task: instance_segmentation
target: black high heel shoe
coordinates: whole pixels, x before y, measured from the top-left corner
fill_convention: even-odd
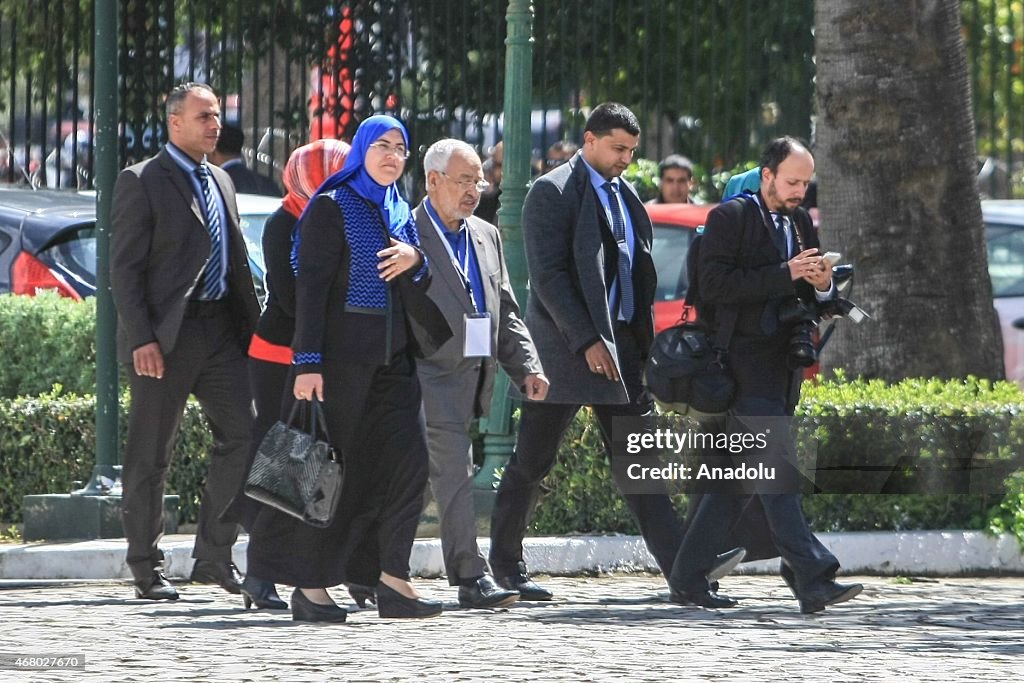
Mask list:
[[[254,577],[246,576],[241,585],[244,606],[247,611],[254,604],[256,609],[285,610],[289,608],[287,603],[280,598],[273,582],[260,579]]]
[[[421,598],[409,598],[391,588],[382,582],[377,585],[377,601],[378,613],[381,618],[428,618],[440,615],[443,610],[443,603],[438,600],[429,600]]]
[[[335,604],[323,605],[315,603],[308,599],[299,588],[295,588],[291,598],[291,608],[293,621],[336,623],[342,623],[346,621],[347,611]]]
[[[348,591],[350,595],[360,608],[365,608],[367,601],[373,605],[377,605],[377,597],[376,592],[373,587],[354,583],[348,584]]]

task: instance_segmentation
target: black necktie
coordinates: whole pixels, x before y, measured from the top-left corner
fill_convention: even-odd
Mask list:
[[[602,187],[608,194],[610,211],[612,219],[613,235],[616,241],[618,249],[618,277],[620,300],[620,310],[622,317],[626,322],[631,321],[634,311],[634,296],[630,261],[626,237],[625,222],[619,204],[617,195],[618,189],[616,185],[610,182],[605,182]]]
[[[223,278],[222,257],[222,231],[219,210],[209,182],[210,170],[204,162],[198,165],[195,170],[203,195],[203,201],[202,206],[211,242],[211,256],[206,268],[203,279],[202,291],[204,299],[219,299],[225,295]]]

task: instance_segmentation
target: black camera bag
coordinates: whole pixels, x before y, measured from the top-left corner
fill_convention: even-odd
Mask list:
[[[661,332],[655,337],[645,371],[645,378],[649,390],[662,407],[680,414],[707,417],[723,414],[731,407],[735,393],[735,382],[728,369],[725,360],[726,352],[713,341],[717,337],[709,337],[699,323],[682,322]]]
[[[691,321],[691,314],[699,302],[698,268],[701,234],[697,234],[691,243],[687,258],[688,286],[679,323],[662,331],[655,336],[644,373],[645,383],[656,401],[665,409],[699,418],[724,415],[732,405],[735,395],[736,386],[727,364],[727,351],[738,316],[735,308],[721,305],[716,310],[718,326],[715,334],[709,335],[701,321]],[[751,197],[741,196],[733,200],[745,202],[747,207],[758,206]],[[745,222],[740,244],[742,249],[747,239]]]

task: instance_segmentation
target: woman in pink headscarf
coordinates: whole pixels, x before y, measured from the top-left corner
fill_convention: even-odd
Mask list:
[[[265,284],[267,291],[266,307],[260,318],[249,348],[249,377],[256,413],[253,443],[254,449],[281,414],[283,400],[291,395],[290,384],[286,389],[292,362],[291,343],[295,328],[295,280],[290,263],[293,232],[299,217],[324,180],[341,169],[350,150],[350,145],[340,140],[324,139],[299,147],[292,152],[283,172],[283,181],[287,191],[280,208],[267,220],[262,239],[262,245],[266,268]],[[272,582],[247,575],[242,588],[246,608],[253,604],[258,608],[288,610],[288,604],[280,599]],[[248,529],[259,507],[241,495],[235,499],[242,525]]]

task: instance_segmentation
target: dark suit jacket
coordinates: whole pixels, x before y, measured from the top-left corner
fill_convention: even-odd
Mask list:
[[[448,251],[433,226],[424,206],[420,204],[414,215],[420,238],[420,247],[429,259],[432,277],[427,296],[438,305],[453,333],[452,338],[416,365],[422,381],[431,383],[435,394],[448,396],[441,404],[428,406],[428,420],[432,418],[430,413],[442,410],[452,412],[450,422],[463,422],[467,413],[459,408],[471,398],[477,415],[485,415],[489,410],[496,371],[496,358],[516,386],[522,386],[527,374],[542,372],[541,364],[529,332],[519,315],[519,308],[509,282],[499,232],[495,226],[474,216],[467,219],[468,229],[478,262],[484,291],[485,306],[490,315],[492,357],[483,359],[483,379],[475,369],[481,359],[464,357],[465,329],[464,316],[475,312],[460,275],[452,264]]]
[[[710,213],[700,247],[698,270],[700,298],[703,302],[699,309],[699,316],[713,326],[717,324],[721,309],[727,306],[737,310],[737,321],[729,349],[728,360],[737,381],[737,406],[743,401],[743,410],[752,410],[747,400],[768,401],[773,405],[758,404],[757,415],[791,414],[798,395],[793,389],[799,383],[799,373],[792,373],[787,366],[788,345],[794,326],[778,323],[778,308],[783,301],[797,297],[811,305],[816,301],[812,286],[802,280],[794,282],[791,278],[787,263],[772,241],[771,215],[748,198],[735,198],[722,204]],[[806,210],[797,209],[793,216],[803,249],[818,247],[819,242]]]
[[[699,287],[703,306],[699,312],[702,319],[715,322],[717,308],[723,304],[738,308],[737,334],[746,335],[772,335],[778,330],[769,323],[777,320],[777,308],[781,301],[796,296],[809,303],[815,303],[813,287],[802,280],[795,282],[791,279],[786,260],[780,255],[771,239],[770,215],[749,199],[737,197],[722,204],[709,213],[700,248]],[[792,217],[804,249],[819,247],[820,242],[805,209],[798,208]]]
[[[239,161],[229,165],[224,169],[230,177],[234,185],[236,192],[241,193],[266,195],[278,197],[282,196],[281,190],[272,179],[254,172]]]
[[[186,305],[196,286],[210,254],[211,245],[203,214],[187,177],[165,149],[154,157],[125,169],[118,175],[113,194],[110,274],[113,298],[118,314],[118,355],[121,362],[131,362],[134,349],[156,340],[165,356],[174,349]],[[259,310],[238,217],[234,190],[226,172],[210,164],[211,173],[221,192],[228,215],[224,217],[229,251],[228,296],[237,325],[240,345],[245,348],[255,327]]]
[[[618,404],[629,402],[624,382],[613,383],[589,370],[583,352],[599,339],[605,342],[613,358],[618,359],[612,314],[609,310],[608,292],[617,271],[618,252],[609,221],[590,181],[589,173],[578,152],[570,161],[535,180],[526,197],[523,210],[523,233],[530,279],[530,291],[525,318],[552,386],[546,399],[549,403]],[[634,189],[623,180],[622,195],[631,218],[635,234],[633,269],[635,312],[631,327],[640,349],[649,349],[653,336],[653,303],[657,277],[650,251],[654,227]]]

